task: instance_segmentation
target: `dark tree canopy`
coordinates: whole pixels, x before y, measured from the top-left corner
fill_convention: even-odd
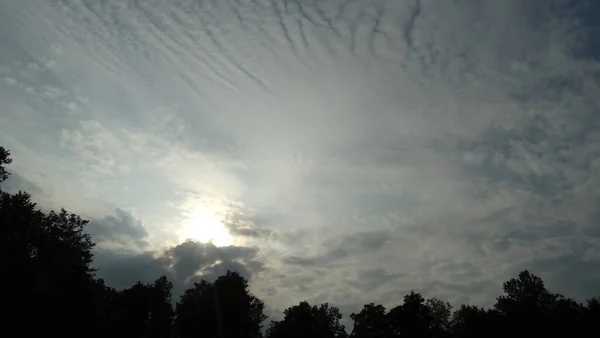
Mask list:
[[[469,338],[480,337],[492,334],[490,329],[492,323],[490,319],[492,316],[484,309],[476,306],[464,305],[464,304],[453,313],[451,323],[450,332],[453,332],[452,336]]]
[[[386,315],[386,309],[381,305],[375,305],[374,303],[370,303],[365,305],[359,313],[352,313],[350,316],[354,323],[353,329],[351,335],[352,337],[369,338],[383,338],[389,336],[388,330],[389,326],[388,319]]]
[[[436,298],[431,298],[426,300],[426,305],[429,309],[430,317],[430,323],[429,328],[433,337],[443,337],[449,329],[450,322],[452,314],[452,306],[449,302],[445,302]]]
[[[6,171],[5,165],[12,163],[12,159],[10,157],[10,152],[4,148],[0,146],[0,182],[2,182],[7,179],[10,174],[7,170]]]
[[[343,325],[339,322],[342,317],[337,307],[330,306],[326,303],[319,306],[311,306],[306,302],[300,302],[299,304],[291,307],[284,310],[284,319],[281,321],[273,321],[267,332],[267,338],[280,338],[287,337],[291,338],[300,337],[332,338],[337,337],[345,337],[346,333]]]
[[[34,324],[20,327],[19,331],[26,335],[74,336],[83,334],[85,325],[91,324],[95,311],[93,300],[95,290],[94,271],[91,267],[93,242],[83,230],[87,222],[79,217],[66,211],[44,213],[38,209],[26,192],[11,194],[0,190],[0,264],[2,271],[3,290],[11,290],[5,297],[5,304],[11,304],[10,313],[5,318],[8,328],[19,322],[19,318],[27,317]],[[11,162],[7,151],[2,148],[0,152],[0,179],[8,178],[8,173],[3,165]],[[63,318],[70,318],[72,322],[66,322]]]
[[[0,189],[0,265],[3,314],[0,318],[0,332],[8,336],[154,338],[263,338],[264,306],[263,301],[250,294],[248,281],[238,273],[229,271],[212,282],[201,280],[185,291],[173,308],[172,292],[173,284],[163,275],[150,284],[139,282],[124,290],[115,290],[96,277],[92,264],[94,243],[85,230],[88,221],[65,210],[45,212],[39,209],[26,192],[11,194]],[[583,304],[559,294],[551,293],[541,278],[524,270],[518,276],[503,283],[503,292],[491,309],[462,304],[453,313],[451,304],[435,298],[425,299],[421,294],[412,292],[404,297],[403,302],[387,311],[382,305],[368,303],[358,312],[350,315],[353,325],[350,338],[377,338],[574,337],[594,335],[600,322],[600,298],[592,298]],[[338,308],[327,303],[317,305],[301,302],[284,310],[282,320],[271,322],[266,332],[266,338],[346,338],[345,328],[340,322],[342,315]],[[0,182],[10,178],[7,167],[11,162],[10,153],[0,146]]]
[[[175,328],[178,336],[184,338],[205,335],[209,337],[242,337],[253,338],[262,336],[261,330],[266,317],[263,313],[264,309],[264,303],[249,293],[247,280],[235,272],[227,271],[226,275],[220,276],[213,284],[203,280],[198,283],[194,283],[194,287],[185,291],[176,305],[176,313]]]
[[[430,309],[426,304],[424,298],[418,293],[411,292],[410,294],[405,296],[403,304],[392,309],[388,314],[388,320],[390,324],[390,335],[400,337],[431,337],[430,327],[432,322],[432,317]]]
[[[106,311],[108,315],[105,319],[106,326],[109,336],[163,338],[172,337],[172,324],[174,317],[174,311],[171,302],[171,291],[173,286],[164,275],[151,284],[137,283],[131,287],[118,292],[112,289],[107,290]]]

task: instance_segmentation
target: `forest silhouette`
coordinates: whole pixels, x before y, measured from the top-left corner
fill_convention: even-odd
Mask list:
[[[166,276],[158,276],[154,282],[147,284],[139,282],[124,290],[116,290],[97,277],[92,266],[94,242],[85,230],[87,221],[65,210],[46,212],[41,211],[26,192],[10,193],[3,191],[1,184],[10,174],[5,166],[11,163],[10,152],[0,146],[0,264],[3,295],[0,328],[2,336],[59,337],[133,337],[147,338],[190,337],[225,338],[341,337],[380,338],[390,337],[415,338],[463,337],[569,337],[597,335],[600,318],[600,299],[596,297],[582,303],[547,290],[542,279],[526,271],[503,283],[503,292],[491,309],[464,304],[455,309],[447,302],[435,298],[425,299],[421,294],[412,292],[404,297],[402,303],[388,310],[383,306],[372,303],[364,305],[361,311],[350,315],[354,327],[346,329],[340,322],[342,315],[337,307],[326,303],[317,305],[301,302],[284,310],[282,320],[267,322],[264,302],[250,293],[248,281],[238,273],[229,271],[212,282],[201,280],[188,289],[176,300],[172,299],[173,285]]]

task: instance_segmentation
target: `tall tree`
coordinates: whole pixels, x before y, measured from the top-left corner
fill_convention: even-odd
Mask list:
[[[491,328],[491,321],[492,316],[489,316],[487,311],[484,309],[476,306],[464,305],[464,304],[454,312],[452,316],[451,325],[452,336],[455,337],[473,338],[489,336],[493,335],[493,331]]]
[[[262,337],[262,324],[267,317],[264,314],[264,302],[249,293],[247,280],[235,272],[228,271],[225,275],[221,276],[213,283],[202,280],[191,288],[185,291],[176,305],[175,329],[178,336],[183,338],[200,336],[230,338],[257,338]]]
[[[206,336],[207,337],[221,337],[219,329],[222,327],[217,324],[218,316],[213,285],[205,280],[201,280],[200,282],[194,283],[193,287],[184,291],[176,305],[175,330],[178,337],[182,338]]]
[[[437,338],[449,336],[448,335],[450,328],[450,322],[452,314],[452,306],[449,302],[445,302],[436,298],[431,298],[426,301],[426,306],[429,310],[430,316],[431,321],[429,327],[432,337]]]
[[[352,313],[350,316],[354,323],[351,337],[360,338],[384,338],[388,336],[389,327],[386,315],[386,309],[381,305],[375,305],[374,303],[370,303],[365,305],[359,313]]]
[[[87,222],[76,215],[65,211],[44,213],[40,211],[27,193],[21,192],[12,195],[0,190],[0,264],[3,276],[8,276],[2,279],[3,290],[10,290],[3,299],[4,305],[9,307],[10,316],[3,317],[9,327],[26,319],[31,324],[19,327],[24,335],[38,335],[70,337],[74,336],[89,335],[88,329],[95,321],[96,310],[93,303],[96,287],[94,271],[91,267],[93,242],[83,230]],[[9,153],[1,147],[0,152],[0,179],[3,180],[9,176],[4,164],[10,163]]]
[[[392,309],[387,315],[390,323],[390,336],[394,337],[421,338],[431,337],[430,327],[432,319],[429,307],[425,304],[425,300],[419,293],[411,292],[410,294],[405,296],[403,304]]]
[[[588,331],[593,331],[591,330],[597,329],[597,323],[600,323],[600,297],[595,297],[587,300],[587,306],[583,308],[584,314],[584,323],[583,328]]]
[[[551,294],[546,288],[545,284],[541,278],[532,274],[526,270],[519,273],[518,278],[513,278],[503,283],[503,287],[505,295],[498,297],[495,308],[507,315],[513,311],[526,309],[533,310],[547,309],[556,301],[557,297],[555,294]]]
[[[7,179],[10,174],[10,173],[6,170],[5,165],[11,164],[12,160],[10,157],[10,152],[4,148],[0,146],[0,182],[2,182]]]
[[[281,321],[273,321],[267,331],[267,338],[297,338],[304,337],[329,338],[346,337],[345,327],[339,322],[342,316],[338,308],[325,303],[318,306],[311,306],[305,301],[284,310],[284,319]]]
[[[111,336],[120,336],[146,338],[167,338],[171,336],[171,329],[174,313],[171,303],[171,297],[172,283],[168,281],[166,277],[162,276],[151,284],[144,284],[139,282],[129,288],[113,294],[110,301],[110,311],[112,315],[110,320]]]
[[[161,276],[150,286],[150,303],[149,309],[150,316],[149,320],[150,324],[151,337],[156,338],[168,338],[172,336],[172,326],[175,314],[172,304],[172,294],[173,284],[168,280],[166,276]]]
[[[551,293],[546,289],[545,284],[541,278],[532,274],[526,270],[519,273],[518,278],[512,278],[503,284],[505,295],[498,297],[494,307],[502,316],[503,323],[499,326],[508,334],[521,336],[542,335],[551,333],[549,329],[550,312],[558,297],[557,295]]]

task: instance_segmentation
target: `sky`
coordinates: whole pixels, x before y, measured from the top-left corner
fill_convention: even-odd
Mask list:
[[[173,280],[176,294],[201,278],[212,280],[229,268],[250,279],[252,292],[266,302],[268,314],[276,318],[282,310],[301,301],[334,304],[347,316],[371,302],[394,307],[411,290],[453,302],[490,306],[501,292],[502,283],[525,268],[542,277],[550,289],[581,300],[600,295],[600,51],[600,3],[596,1],[505,0],[403,1],[379,0],[0,0],[0,144],[12,152],[11,177],[2,188],[28,191],[43,209],[65,208],[90,220],[87,230],[98,245],[94,250],[97,275],[119,289],[140,281],[149,282],[164,274]]]

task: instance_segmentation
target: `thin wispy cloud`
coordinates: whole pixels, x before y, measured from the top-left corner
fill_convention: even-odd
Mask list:
[[[223,243],[216,251],[252,250],[228,260],[210,254],[192,262],[179,280],[183,283],[220,270],[216,260],[243,270],[253,281],[254,292],[273,308],[282,309],[302,299],[328,300],[354,312],[366,301],[396,302],[410,288],[447,299],[489,305],[499,287],[494,283],[526,267],[541,275],[550,285],[585,298],[600,279],[599,221],[600,151],[599,99],[600,50],[592,44],[599,34],[599,7],[594,1],[390,1],[314,0],[140,1],[5,1],[0,4],[0,59],[0,143],[12,151],[17,171],[24,187],[36,187],[39,201],[46,207],[66,206],[94,221],[103,275],[139,260],[141,268],[130,271],[132,281],[167,268],[164,260],[189,237]]]

